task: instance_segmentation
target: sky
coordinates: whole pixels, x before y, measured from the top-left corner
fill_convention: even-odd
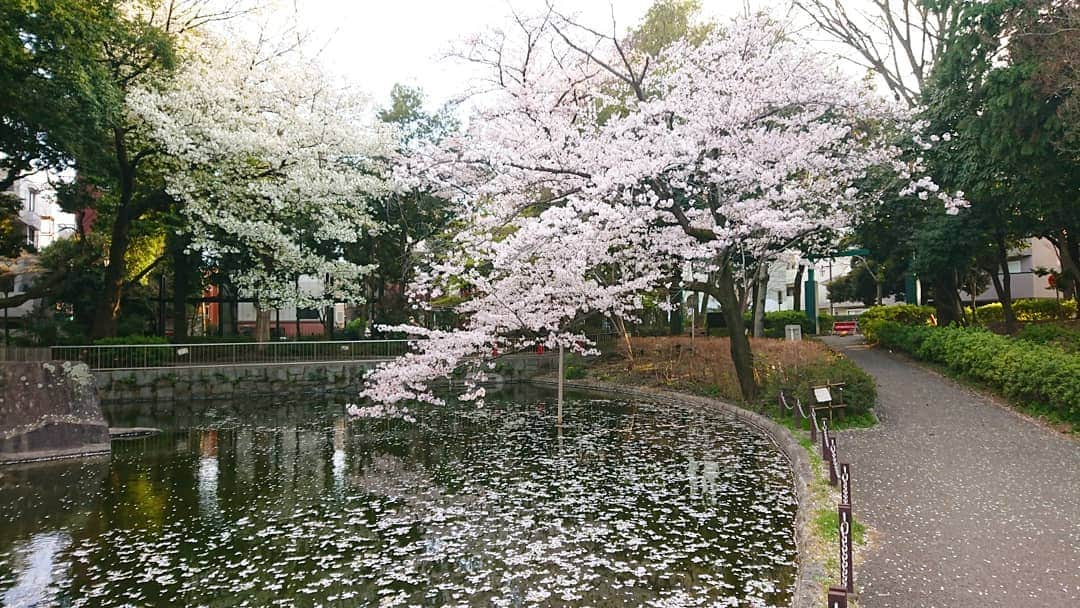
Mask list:
[[[310,31],[315,44],[321,47],[320,57],[330,72],[345,78],[371,96],[376,104],[385,104],[393,84],[399,83],[422,87],[433,108],[460,94],[474,76],[469,67],[444,55],[456,42],[494,26],[506,25],[512,8],[524,14],[540,13],[546,5],[543,0],[317,0],[295,0],[300,16],[301,27]],[[577,13],[583,22],[610,26],[613,12],[617,27],[624,31],[642,19],[653,0],[556,0],[556,6],[568,13]],[[725,20],[743,11],[744,0],[702,0],[703,16],[715,16]],[[787,5],[783,0],[751,0],[752,7]]]

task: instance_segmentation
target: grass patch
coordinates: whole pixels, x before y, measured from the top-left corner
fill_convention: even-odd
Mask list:
[[[839,542],[839,516],[836,510],[821,509],[816,511],[812,520],[815,532],[826,540],[830,544],[837,546]],[[863,545],[865,541],[866,527],[853,517],[852,520],[852,542],[856,545]]]

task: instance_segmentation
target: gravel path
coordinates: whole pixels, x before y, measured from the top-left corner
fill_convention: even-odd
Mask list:
[[[1080,442],[1041,427],[950,380],[881,350],[866,347],[858,337],[826,339],[876,379],[879,392],[877,413],[882,423],[873,429],[839,433],[838,454],[852,464],[854,513],[879,533],[854,577],[862,608],[979,608],[995,606],[1055,608],[1080,608]]]

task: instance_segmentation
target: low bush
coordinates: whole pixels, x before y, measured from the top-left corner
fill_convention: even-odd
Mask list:
[[[168,338],[162,336],[144,335],[129,335],[127,336],[121,336],[97,339],[93,341],[93,345],[98,346],[129,345],[142,345],[169,344]]]
[[[772,338],[785,338],[785,326],[790,325],[800,325],[802,333],[808,335],[813,333],[813,327],[809,319],[804,312],[791,310],[789,311],[777,311],[766,313],[764,319],[765,337]]]
[[[862,416],[874,406],[876,399],[876,388],[873,378],[845,357],[833,351],[824,348],[814,357],[794,365],[769,365],[761,374],[763,380],[762,397],[765,404],[770,405],[778,402],[779,391],[783,389],[787,398],[798,397],[804,405],[814,403],[812,388],[816,386],[843,383],[842,397],[846,405],[844,416]]]
[[[1076,314],[1076,300],[1068,300],[1060,301],[1044,298],[1014,299],[1013,309],[1018,321],[1024,322],[1037,321],[1047,321],[1062,318],[1073,318]],[[1004,321],[1003,305],[999,302],[994,302],[976,308],[978,323],[995,323]]]
[[[862,314],[858,319],[860,331],[869,341],[874,342],[878,341],[877,331],[882,322],[911,326],[927,326],[934,313],[934,307],[906,304],[897,304],[886,306],[876,306],[872,307]]]
[[[1080,422],[1080,354],[1070,353],[1058,347],[997,335],[981,328],[904,326],[894,322],[880,321],[877,325],[876,340],[883,346],[904,351],[920,359],[943,365],[959,375],[985,384],[1015,402],[1041,410],[1054,412],[1060,418],[1075,424]]]
[[[366,325],[366,320],[363,318],[355,318],[346,324],[344,331],[346,338],[352,340],[359,340],[364,338],[364,336]]]
[[[767,312],[764,317],[764,337],[771,338],[784,338],[786,325],[800,325],[803,335],[814,335],[814,328],[810,320],[803,311],[793,310]],[[832,317],[822,310],[819,314],[819,325],[823,333],[828,333],[832,326]],[[748,312],[743,315],[747,329],[752,331],[753,325],[752,313]]]
[[[1068,352],[1080,353],[1080,325],[1069,327],[1054,323],[1030,323],[1025,325],[1015,337],[1019,339],[1038,344],[1052,345],[1057,346]]]

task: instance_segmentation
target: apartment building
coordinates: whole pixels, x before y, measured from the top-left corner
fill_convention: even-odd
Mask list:
[[[49,175],[41,172],[17,180],[9,191],[17,197],[21,204],[18,215],[20,225],[19,229],[25,235],[26,243],[36,251],[40,251],[59,238],[68,238],[77,233],[75,215],[63,211],[57,201],[55,192],[49,181]],[[20,293],[26,289],[32,278],[25,275],[17,275],[12,284],[5,285],[9,293]],[[32,312],[38,301],[30,301],[7,310],[8,317],[21,317]]]

